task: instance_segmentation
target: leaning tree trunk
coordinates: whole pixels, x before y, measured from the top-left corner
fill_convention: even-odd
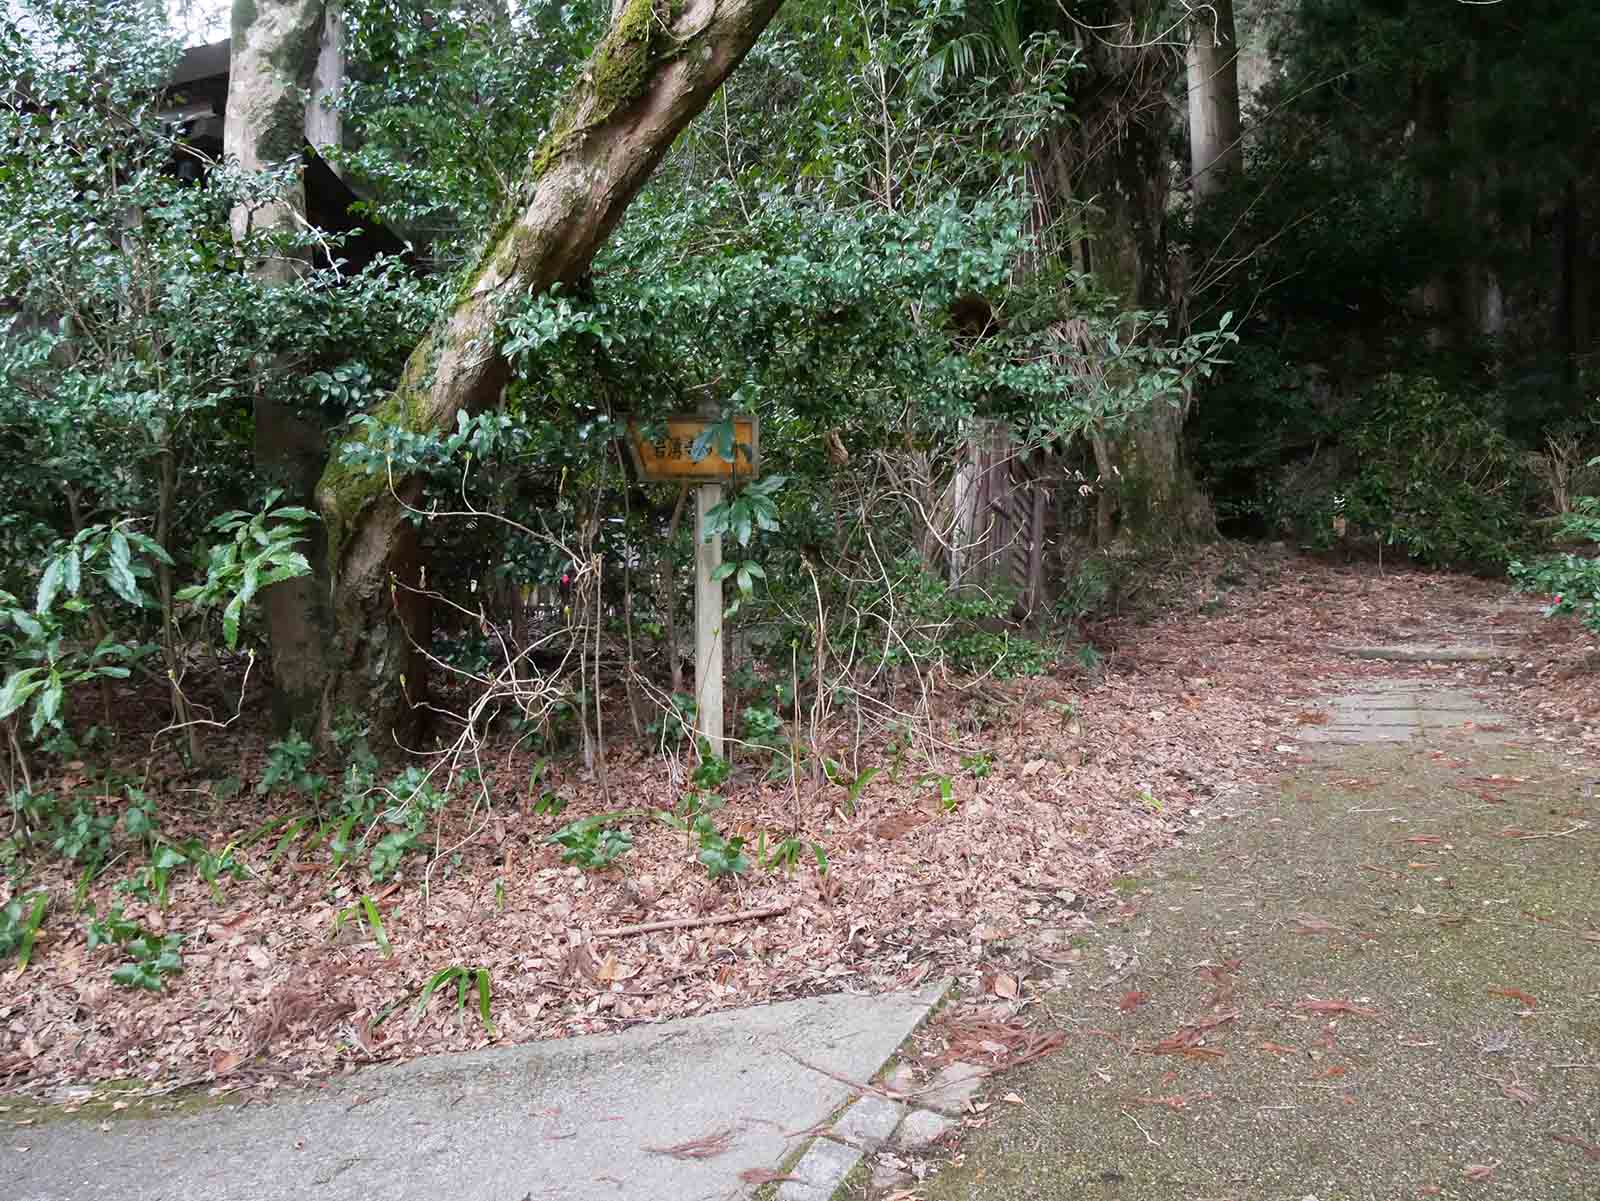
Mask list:
[[[396,391],[373,413],[379,420],[356,438],[382,438],[385,425],[423,434],[451,428],[459,412],[478,412],[496,402],[509,371],[496,343],[497,322],[514,303],[580,277],[673,141],[737,66],[779,7],[781,0],[625,0],[513,194],[508,209],[450,312],[413,352]],[[389,727],[404,732],[422,680],[421,640],[408,599],[423,584],[424,568],[406,511],[420,499],[421,480],[347,464],[336,451],[317,488],[334,576],[335,651],[324,706],[354,705]]]
[[[1230,173],[1237,173],[1243,166],[1237,60],[1237,45],[1232,0],[1213,0],[1207,6],[1195,9],[1187,51],[1187,96],[1192,188],[1197,200],[1214,194],[1224,186]]]
[[[234,6],[224,138],[225,153],[248,172],[292,163],[297,168],[290,189],[267,204],[235,207],[230,220],[236,240],[274,229],[292,229],[307,209],[301,167],[306,141],[338,141],[337,115],[321,101],[338,84],[340,22],[336,6],[324,0],[262,0]],[[333,629],[327,563],[320,538],[306,548],[312,573],[264,588],[260,597],[269,635],[275,723],[282,729],[295,725],[322,735],[323,698]],[[273,394],[280,372],[265,371],[258,380],[254,398],[255,464],[259,477],[284,491],[287,502],[309,505],[326,462],[327,429],[319,416]],[[291,282],[302,266],[280,255],[252,263],[253,275],[271,285]]]

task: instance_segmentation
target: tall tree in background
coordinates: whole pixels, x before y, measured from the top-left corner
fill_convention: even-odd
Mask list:
[[[270,193],[235,206],[231,223],[237,241],[262,231],[294,235],[306,221],[305,146],[340,143],[339,115],[329,102],[342,76],[339,7],[324,0],[261,0],[234,6],[223,151],[243,173],[282,172]],[[333,623],[326,547],[319,537],[307,549],[313,573],[270,586],[261,595],[270,641],[275,717],[280,725],[312,725],[319,719],[332,641]],[[256,473],[296,503],[309,505],[326,461],[327,426],[318,412],[282,395],[272,371],[259,373],[253,400]],[[286,284],[294,280],[304,264],[287,252],[250,262],[249,269],[265,283]]]
[[[1241,171],[1243,163],[1238,72],[1238,49],[1232,0],[1216,0],[1212,3],[1196,10],[1191,22],[1187,54],[1187,100],[1192,191],[1197,199],[1213,195],[1225,184],[1228,173]]]

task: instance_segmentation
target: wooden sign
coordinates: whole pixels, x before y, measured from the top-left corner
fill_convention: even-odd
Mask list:
[[[705,415],[672,415],[665,419],[665,428],[652,439],[644,438],[638,422],[630,420],[628,443],[630,454],[641,478],[652,481],[690,483],[724,483],[736,478],[749,479],[759,474],[759,420],[753,416],[734,416],[734,462],[726,461],[713,449],[697,462],[691,453],[696,440],[716,420]]]

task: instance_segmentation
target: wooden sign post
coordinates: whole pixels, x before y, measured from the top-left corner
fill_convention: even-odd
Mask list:
[[[723,499],[721,484],[700,484],[695,491],[695,633],[696,731],[709,745],[711,754],[722,757],[724,749],[723,710],[723,651],[721,633],[723,614],[722,581],[714,576],[722,560],[721,534],[706,538],[704,527],[707,513]]]
[[[721,534],[705,537],[706,515],[723,500],[723,483],[740,478],[754,478],[759,469],[759,425],[755,417],[733,417],[735,447],[733,462],[724,459],[714,452],[696,460],[691,450],[697,438],[716,419],[695,414],[667,417],[662,434],[646,439],[636,424],[630,421],[628,447],[641,479],[695,485],[695,668],[696,734],[707,742],[711,755],[724,756],[723,702],[722,581],[714,577],[722,561]]]

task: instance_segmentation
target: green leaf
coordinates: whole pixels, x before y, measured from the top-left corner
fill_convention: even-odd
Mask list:
[[[248,604],[258,591],[259,583],[260,556],[248,561],[244,569],[241,588],[236,598],[241,605]]]
[[[230,650],[236,649],[239,630],[240,618],[244,604],[244,599],[242,594],[233,597],[224,609],[223,618],[223,629],[226,642]]]
[[[425,987],[416,1007],[415,1011],[419,1014],[423,1012],[435,991],[465,970],[458,966],[451,966],[443,969],[434,975]]]
[[[168,871],[188,862],[187,857],[171,846],[163,846],[157,852],[152,861],[152,866],[159,871]]]
[[[134,531],[127,531],[126,536],[128,542],[145,554],[149,555],[170,566],[175,564],[171,556],[156,540],[144,534]]]
[[[25,971],[29,963],[35,940],[48,904],[48,894],[40,892],[34,899],[32,909],[24,927],[23,935],[18,952],[18,973]]]
[[[20,630],[30,639],[39,640],[44,637],[44,630],[42,625],[31,615],[20,609],[10,611],[12,618]]]
[[[738,569],[739,563],[732,561],[724,561],[716,566],[711,573],[712,581],[721,581],[726,579]]]
[[[44,722],[51,724],[58,724],[60,712],[64,697],[63,682],[58,672],[52,672],[36,705],[36,715],[41,715]]]
[[[44,680],[33,678],[44,673],[45,668],[35,667],[13,672],[0,687],[0,718],[8,717],[22,707],[32,693],[43,686]]]
[[[81,589],[81,559],[77,548],[72,548],[62,557],[63,567],[63,583],[68,593],[72,595],[78,595]]]
[[[369,922],[373,929],[375,940],[383,957],[392,957],[393,950],[388,938],[376,904],[370,895],[362,894],[362,906]]]
[[[119,559],[114,555],[108,564],[105,578],[110,587],[121,599],[137,607],[143,607],[144,601],[139,591],[136,578],[132,569],[131,562],[125,558]],[[124,538],[123,545],[126,551],[126,542]]]
[[[63,560],[59,557],[50,561],[41,578],[34,611],[41,614],[49,610],[62,586],[64,575]]]

